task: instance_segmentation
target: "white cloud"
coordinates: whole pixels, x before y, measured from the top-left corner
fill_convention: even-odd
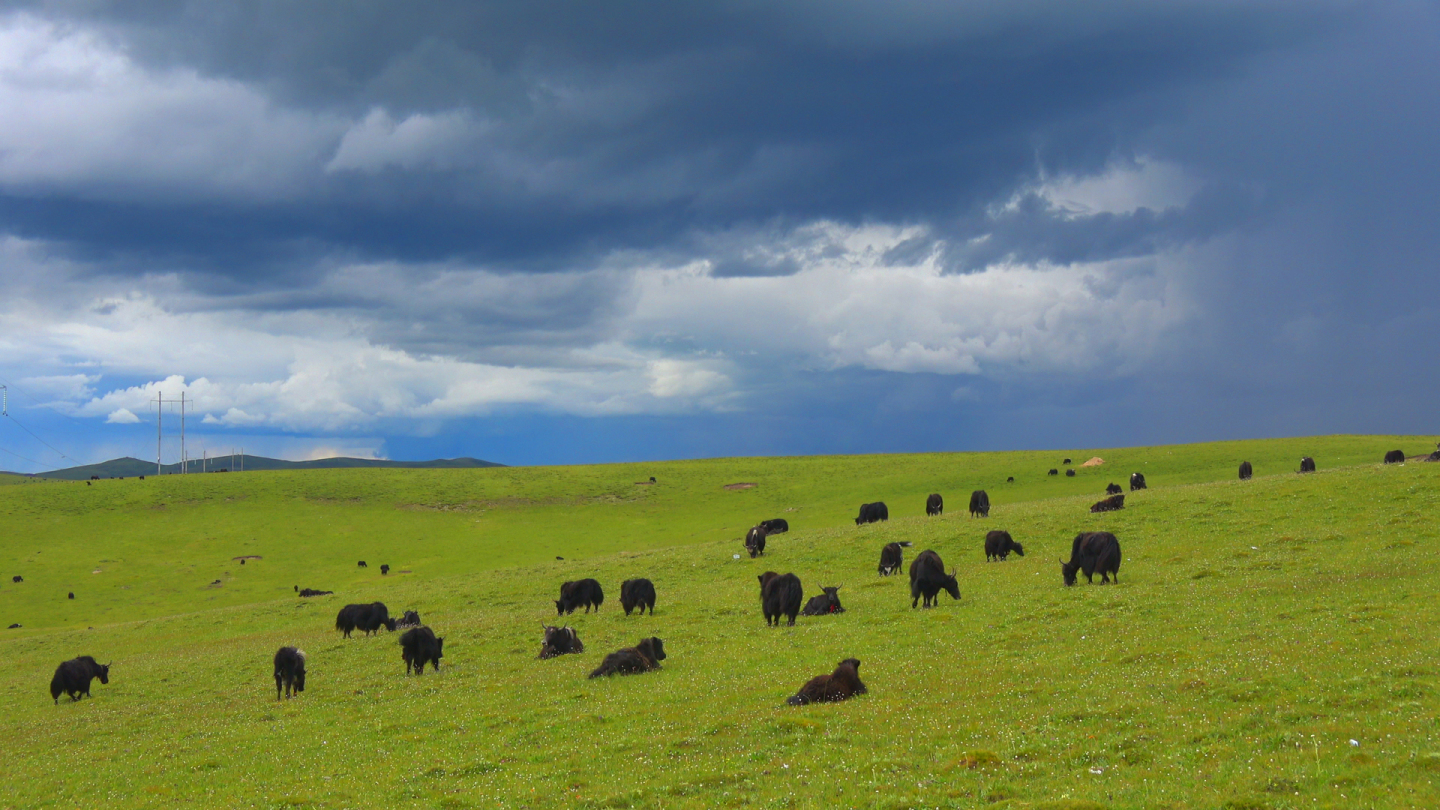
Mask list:
[[[1039,185],[1026,190],[1038,194],[1054,208],[1071,217],[1087,216],[1102,213],[1124,214],[1143,208],[1157,211],[1184,206],[1199,189],[1201,184],[1181,167],[1173,163],[1142,157],[1133,162],[1113,163],[1101,174],[1084,176],[1064,175],[1044,179]]]
[[[397,123],[385,109],[375,108],[345,132],[333,157],[326,166],[326,171],[359,170],[374,173],[391,166],[407,169],[423,168],[442,169],[474,162],[475,143],[485,130],[467,111],[454,110],[437,115],[414,114]]]
[[[119,408],[108,415],[105,421],[109,424],[135,424],[141,421],[135,414],[128,409],[124,408]]]

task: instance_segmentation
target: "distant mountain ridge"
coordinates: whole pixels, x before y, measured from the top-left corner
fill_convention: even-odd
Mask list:
[[[340,457],[302,461],[291,461],[247,454],[243,456],[224,456],[209,459],[207,470],[253,471],[358,468],[448,469],[502,467],[507,465],[468,457],[422,461],[402,461]],[[28,477],[69,480],[86,480],[97,475],[103,478],[126,477],[157,474],[157,464],[130,457],[125,457],[91,465],[85,465],[35,474]],[[182,470],[179,463],[161,465],[159,474],[178,474]],[[201,461],[192,460],[188,466],[189,473],[202,473]]]

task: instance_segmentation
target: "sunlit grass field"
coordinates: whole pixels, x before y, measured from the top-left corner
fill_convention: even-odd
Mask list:
[[[0,807],[1146,807],[1440,807],[1440,705],[1437,700],[1440,464],[1379,465],[1385,450],[1429,451],[1430,437],[1324,437],[1098,451],[722,460],[586,467],[439,471],[341,470],[71,483],[27,483],[0,488],[0,622],[25,625],[0,637],[4,770]],[[394,633],[343,640],[332,624],[341,604],[376,600],[418,612],[446,641],[441,671],[407,678]],[[937,550],[958,575],[962,599],[912,611],[906,578],[876,576],[880,547],[895,540]],[[836,584],[848,612],[767,629],[759,610],[757,574],[794,571],[810,596]],[[535,661],[560,582],[596,576],[608,594],[599,614],[569,616],[587,646],[585,654]],[[1118,586],[1062,586],[1057,560],[1084,529],[1115,531],[1125,551]],[[871,694],[843,704],[794,708],[782,704],[805,680],[853,655]],[[56,663],[82,653],[113,664],[110,685],[94,684],[92,701],[51,703],[47,687]],[[660,672],[592,682],[585,677],[605,653],[655,634],[670,653]],[[269,659],[282,643],[308,651],[308,691],[276,703]],[[623,617],[619,581],[648,575],[660,593],[655,617]],[[738,559],[744,527],[773,516],[791,521],[760,560]],[[1093,516],[1087,506],[1140,470],[1152,488],[1128,495],[1125,511]],[[1004,527],[1026,546],[1026,557],[986,564],[983,534]],[[855,507],[873,499],[890,504],[889,523],[855,528]],[[991,518],[970,519],[964,505],[976,486],[991,493]],[[925,519],[924,496],[945,494],[946,515]],[[291,586],[335,589],[334,597],[296,599]],[[1315,456],[1319,473],[1295,475],[1300,454]],[[1071,456],[1076,479],[1043,475]],[[1255,463],[1255,481],[1233,481],[1241,459]]]

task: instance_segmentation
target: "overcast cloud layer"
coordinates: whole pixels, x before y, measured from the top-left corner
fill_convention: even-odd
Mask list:
[[[510,463],[580,462],[710,455],[1086,446],[1326,432],[1433,432],[1439,387],[1434,301],[1440,300],[1440,60],[1440,11],[1433,2],[919,3],[262,3],[258,4],[0,2],[0,375],[15,419],[0,419],[0,469],[31,471],[121,455],[154,456],[154,399],[187,396],[190,450],[284,455],[475,456]]]

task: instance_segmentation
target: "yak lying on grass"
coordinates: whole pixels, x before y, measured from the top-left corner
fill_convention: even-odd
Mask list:
[[[759,525],[765,529],[767,535],[785,533],[789,531],[788,520],[778,518],[762,521]]]
[[[589,679],[617,674],[624,675],[641,673],[661,668],[659,662],[666,658],[662,640],[656,636],[641,640],[636,647],[619,650],[606,656],[599,667],[590,673]]]
[[[98,677],[103,685],[108,683],[109,664],[99,665],[92,656],[85,655],[63,662],[57,667],[50,685],[50,692],[56,704],[61,693],[68,694],[72,701],[78,701],[81,695],[90,697],[90,686],[93,679]]]
[[[399,643],[402,648],[402,658],[406,663],[408,675],[413,670],[415,675],[423,675],[424,666],[429,662],[437,672],[439,661],[443,656],[443,638],[436,637],[432,630],[424,625],[407,630],[399,639]]]
[[[367,604],[350,604],[343,607],[337,616],[336,629],[343,631],[344,637],[349,638],[352,632],[357,629],[363,631],[367,636],[383,627],[391,631],[396,630],[396,621],[389,617],[388,608],[381,601]]]
[[[1098,513],[1114,511],[1124,508],[1124,494],[1114,494],[1092,505],[1089,510],[1093,513]]]
[[[788,626],[793,626],[800,611],[803,598],[803,589],[800,579],[792,573],[780,575],[772,571],[758,576],[761,587],[762,609],[768,625],[779,626],[782,615],[788,617]]]
[[[1073,540],[1070,562],[1062,561],[1062,573],[1065,585],[1070,586],[1075,584],[1078,572],[1084,572],[1088,582],[1093,583],[1093,574],[1098,571],[1102,574],[1102,585],[1112,581],[1118,583],[1118,571],[1121,561],[1121,550],[1118,540],[1113,533],[1106,532],[1080,532]]]
[[[656,597],[656,592],[653,584],[648,578],[637,578],[623,581],[621,587],[621,602],[625,615],[629,616],[634,609],[638,608],[642,616],[647,608],[652,616]]]
[[[994,530],[987,533],[985,540],[985,547],[987,562],[994,560],[1005,561],[1011,552],[1024,557],[1023,545],[1014,541],[1008,531],[1000,530]]]
[[[413,610],[407,610],[403,615],[396,623],[395,629],[417,627],[423,624],[418,612]]]
[[[824,702],[836,702],[867,693],[867,689],[858,676],[859,659],[849,658],[840,662],[834,671],[829,675],[822,675],[811,679],[794,695],[787,699],[787,705],[801,705]]]
[[[943,499],[941,495],[937,493],[932,493],[927,497],[926,508],[926,516],[933,516],[941,515],[943,512]]]
[[[838,591],[841,586],[828,587],[822,586],[822,594],[813,597],[807,601],[802,611],[803,616],[817,616],[845,612],[838,598]]]
[[[277,701],[282,699],[282,690],[286,698],[304,691],[306,673],[305,668],[306,656],[304,652],[292,646],[283,646],[277,651],[273,659],[274,669],[274,678],[277,690]]]
[[[938,594],[942,589],[949,593],[953,599],[961,599],[956,578],[953,574],[946,574],[942,561],[938,554],[932,550],[927,550],[920,553],[910,566],[910,579],[912,598],[912,608],[915,608],[923,595],[925,608],[929,608],[938,603]]]
[[[332,591],[307,588],[305,589],[297,589],[298,595],[301,597],[311,597],[327,595],[333,595]]]
[[[748,530],[744,542],[744,547],[751,558],[756,558],[764,553],[766,545],[767,532],[763,525],[756,525]]]
[[[561,627],[548,626],[542,625],[544,634],[541,651],[538,658],[544,660],[557,657],[561,655],[584,652],[584,646],[575,630],[567,626]]]
[[[557,609],[557,615],[564,615],[572,613],[579,607],[584,606],[586,614],[590,612],[592,605],[597,612],[604,599],[604,594],[599,582],[591,577],[577,581],[568,581],[562,584],[560,591],[560,599],[555,602]]]

